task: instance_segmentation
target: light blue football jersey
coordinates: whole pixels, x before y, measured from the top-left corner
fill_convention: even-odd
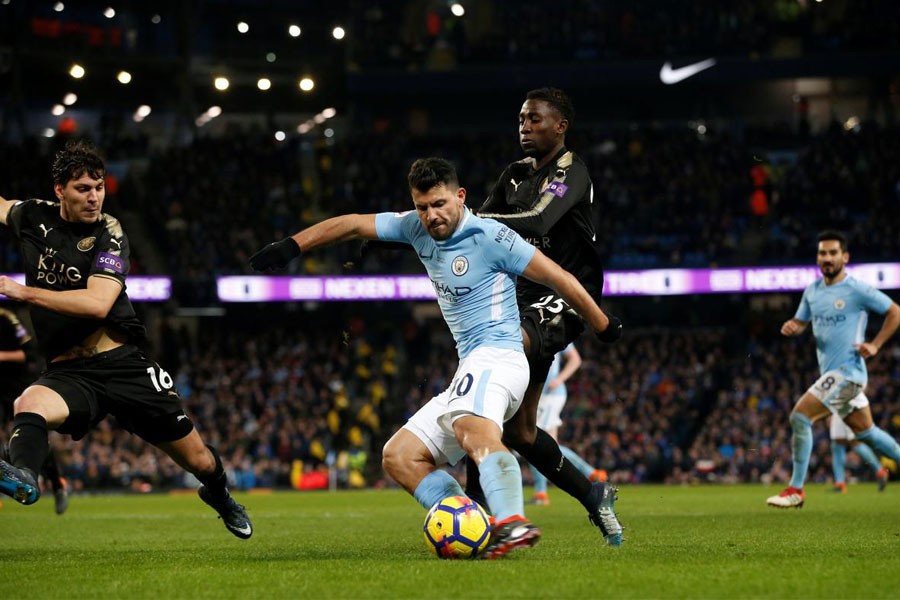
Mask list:
[[[567,391],[565,384],[558,386],[553,390],[548,389],[549,382],[559,376],[562,366],[563,355],[574,347],[571,342],[564,350],[557,353],[550,367],[548,374],[542,393],[542,395],[558,396],[567,397]]]
[[[861,282],[848,275],[839,283],[826,285],[823,279],[819,279],[809,285],[804,291],[795,318],[802,321],[811,321],[813,333],[816,343],[819,368],[822,373],[833,370],[840,370],[848,380],[865,385],[868,377],[865,362],[852,344],[864,342],[869,311],[884,315],[893,303],[889,296],[869,285]]]
[[[376,215],[376,232],[380,240],[406,242],[413,246],[426,269],[436,292],[440,308],[455,340],[460,360],[476,348],[484,346],[522,350],[519,314],[515,294],[516,277],[524,271],[536,250],[511,229],[493,220],[479,218],[466,208],[456,231],[447,240],[437,241],[430,236],[414,210],[404,213],[381,213]]]

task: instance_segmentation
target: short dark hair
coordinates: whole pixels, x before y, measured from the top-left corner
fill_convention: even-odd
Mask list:
[[[822,231],[818,234],[817,239],[819,242],[826,241],[838,241],[843,252],[847,252],[848,248],[848,243],[847,236],[838,230],[830,229]]]
[[[70,180],[77,179],[86,174],[95,179],[103,178],[106,173],[104,161],[95,147],[85,140],[72,140],[67,142],[63,150],[56,152],[52,167],[52,175],[53,183],[65,186]]]
[[[568,95],[561,89],[550,87],[543,87],[526,92],[526,100],[541,100],[546,102],[558,111],[564,120],[568,121],[570,127],[574,124],[575,112],[572,102]]]
[[[426,192],[436,186],[443,184],[449,187],[459,187],[457,174],[453,165],[446,159],[435,157],[417,159],[412,165],[407,178],[410,189],[415,189],[421,192]]]

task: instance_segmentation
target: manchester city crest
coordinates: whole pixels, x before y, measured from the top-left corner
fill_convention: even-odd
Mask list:
[[[96,238],[92,236],[83,239],[78,242],[76,246],[79,251],[85,252],[90,251],[94,246]]]
[[[463,256],[459,256],[454,258],[451,264],[451,268],[454,275],[458,276],[462,276],[468,271],[469,265],[468,260]]]
[[[833,305],[835,309],[839,310],[843,310],[845,308],[846,304],[845,300],[839,298],[835,300]]]

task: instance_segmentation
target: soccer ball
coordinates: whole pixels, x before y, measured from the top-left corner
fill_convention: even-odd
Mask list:
[[[443,559],[460,559],[475,558],[488,544],[491,528],[488,516],[478,504],[466,496],[452,496],[439,501],[429,510],[424,523],[424,536],[427,544],[436,555]]]

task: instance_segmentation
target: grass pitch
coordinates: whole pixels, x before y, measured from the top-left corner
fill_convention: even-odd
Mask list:
[[[576,598],[897,598],[896,556],[900,541],[900,484],[878,493],[873,484],[859,484],[846,495],[831,494],[824,485],[807,486],[807,506],[800,510],[777,510],[765,506],[765,499],[781,488],[756,486],[671,487],[625,486],[616,510],[625,526],[626,544],[620,549],[606,548],[578,504],[557,490],[551,490],[552,506],[527,508],[530,516],[545,534],[537,548],[517,552],[499,561],[440,561],[425,548],[420,528],[426,512],[402,491],[319,493],[280,492],[269,495],[236,495],[249,509],[256,531],[248,542],[234,538],[195,495],[75,496],[65,516],[55,516],[50,495],[32,507],[23,507],[4,497],[0,518],[0,572],[7,595],[34,598]]]

